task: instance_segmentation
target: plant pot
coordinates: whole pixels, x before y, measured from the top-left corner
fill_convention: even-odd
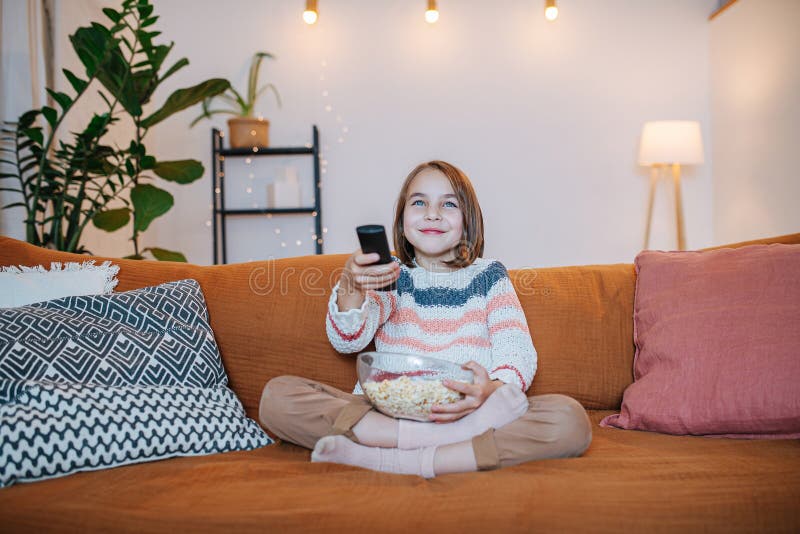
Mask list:
[[[269,121],[264,119],[259,119],[243,117],[228,119],[230,146],[232,148],[269,147]]]

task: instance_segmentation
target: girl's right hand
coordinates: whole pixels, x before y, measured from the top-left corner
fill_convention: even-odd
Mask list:
[[[337,303],[341,311],[356,308],[360,308],[364,301],[368,290],[374,290],[382,288],[397,280],[400,274],[400,266],[396,261],[386,264],[374,265],[380,258],[379,254],[375,253],[364,254],[359,248],[346,261],[339,283]]]

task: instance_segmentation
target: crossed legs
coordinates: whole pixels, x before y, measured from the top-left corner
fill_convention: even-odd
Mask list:
[[[545,395],[528,398],[511,386],[500,387],[478,410],[454,423],[436,424],[394,419],[374,411],[363,396],[350,394],[318,382],[293,376],[282,376],[271,380],[266,386],[262,395],[259,418],[265,427],[280,438],[314,450],[311,461],[325,461],[365,467],[370,469],[431,477],[437,474],[490,469],[537,459],[577,456],[584,452],[591,440],[591,429],[585,412],[578,402],[564,395]]]

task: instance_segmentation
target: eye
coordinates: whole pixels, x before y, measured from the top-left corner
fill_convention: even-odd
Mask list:
[[[419,199],[412,201],[411,205],[414,206],[419,206],[424,205],[424,201]]]
[[[446,201],[444,204],[445,207],[457,208],[458,207],[456,203],[452,201]]]

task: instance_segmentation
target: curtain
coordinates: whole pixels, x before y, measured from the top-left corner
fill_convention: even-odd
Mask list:
[[[44,87],[53,87],[53,45],[52,16],[54,7],[53,0],[0,0],[0,119],[13,122],[25,111],[45,105],[52,105],[52,101]],[[0,234],[24,240],[23,211],[20,207],[0,211]],[[18,201],[13,194],[0,190],[0,206]],[[7,172],[7,167],[0,164],[0,172]]]

